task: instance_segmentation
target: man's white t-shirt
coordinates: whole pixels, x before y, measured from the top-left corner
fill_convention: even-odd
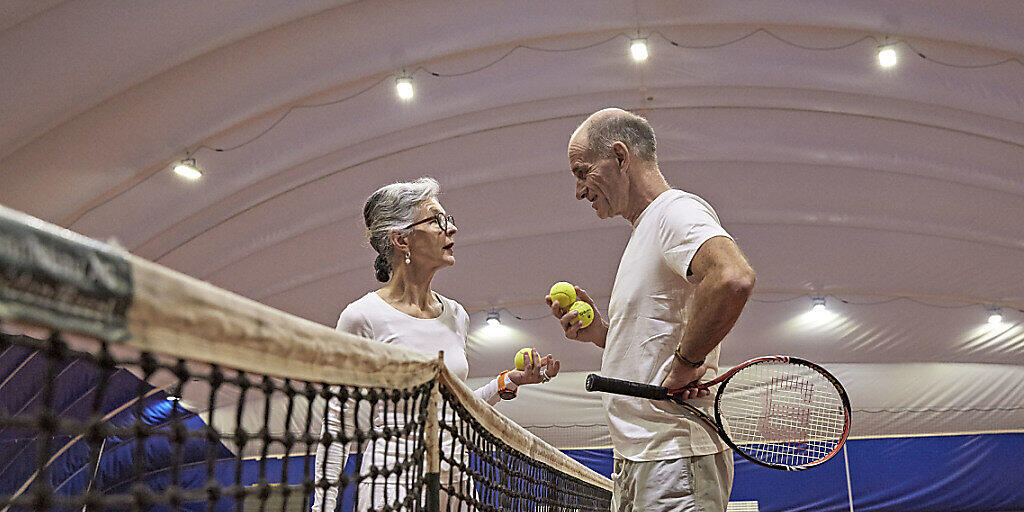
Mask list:
[[[609,329],[602,359],[602,374],[609,377],[659,385],[668,373],[673,362],[673,351],[682,338],[688,316],[688,307],[697,283],[691,283],[686,277],[693,256],[705,241],[718,236],[732,237],[722,228],[713,208],[699,196],[671,188],[659,195],[636,219],[633,232],[622,256],[611,294],[609,309]],[[661,460],[718,453],[728,447],[713,430],[678,404],[604,393],[603,399],[616,455],[634,461]],[[706,356],[708,371],[702,380],[712,379],[718,372],[719,347]],[[713,416],[713,400],[711,396],[690,401]]]

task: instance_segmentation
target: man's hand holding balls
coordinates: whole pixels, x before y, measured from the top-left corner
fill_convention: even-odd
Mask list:
[[[560,322],[567,338],[583,342],[593,343],[603,348],[607,333],[607,326],[595,308],[594,303],[585,290],[566,282],[560,282],[551,287],[550,294],[545,297],[546,302],[552,309],[552,313]]]

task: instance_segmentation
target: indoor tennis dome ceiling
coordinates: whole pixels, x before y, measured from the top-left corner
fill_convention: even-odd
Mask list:
[[[333,326],[343,306],[377,287],[361,215],[363,200],[380,185],[430,175],[442,183],[442,203],[457,220],[456,265],[437,274],[434,289],[463,303],[474,321],[469,350],[472,382],[508,368],[517,349],[530,346],[559,357],[565,376],[526,395],[546,397],[559,407],[522,410],[503,403],[500,410],[527,425],[602,422],[599,400],[578,390],[583,374],[600,368],[600,350],[565,340],[542,300],[552,282],[568,280],[588,290],[605,312],[616,268],[631,229],[624,220],[598,220],[588,203],[575,200],[565,152],[569,134],[589,113],[606,106],[626,107],[647,117],[657,133],[659,164],[671,185],[706,197],[759,273],[755,294],[723,348],[724,365],[771,352],[797,355],[822,363],[847,383],[855,407],[854,435],[877,436],[1019,431],[1024,421],[1024,139],[1024,10],[1016,0],[977,2],[501,2],[252,1],[88,2],[40,1],[0,2],[0,203],[98,239],[111,239],[138,255],[299,316]],[[608,436],[601,428],[570,434],[537,429],[537,434],[561,446],[600,445]],[[194,157],[203,177],[189,182],[170,171],[175,162]],[[630,58],[630,39],[645,39],[650,56],[640,63]],[[412,78],[414,98],[398,99],[395,86],[398,77]],[[888,44],[897,54],[896,66],[881,67],[876,54]],[[502,326],[485,326],[488,310],[499,310]],[[825,297],[826,312],[810,313],[814,296]]]

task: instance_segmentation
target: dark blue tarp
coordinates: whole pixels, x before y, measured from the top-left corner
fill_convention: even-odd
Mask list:
[[[0,370],[4,384],[0,394],[0,411],[8,415],[31,416],[42,409],[43,383],[48,371],[54,372],[52,410],[60,418],[86,421],[94,415],[109,416],[105,421],[108,427],[117,427],[135,424],[137,418],[146,425],[167,428],[175,418],[188,430],[202,430],[206,426],[199,417],[167,400],[166,394],[157,390],[139,401],[135,398],[152,392],[153,388],[126,370],[114,369],[102,388],[101,370],[95,365],[73,357],[57,363],[49,371],[47,359],[33,350],[17,345],[7,347],[0,355]],[[57,455],[46,471],[46,478],[54,493],[68,495],[79,494],[89,487],[109,493],[130,494],[131,486],[141,482],[158,492],[170,485],[172,476],[168,470],[174,454],[166,437],[152,437],[143,442],[111,436],[93,447],[78,435],[62,434],[50,438],[48,458]],[[37,432],[9,427],[0,430],[0,494],[13,494],[35,475],[38,464],[40,438]],[[178,486],[186,489],[199,488],[205,483],[207,457],[217,461],[230,459],[234,455],[220,443],[210,445],[204,438],[190,437],[180,450],[181,470],[178,475]],[[101,452],[99,467],[93,472],[89,467],[90,454],[94,449]],[[205,511],[205,503],[183,503],[181,510]],[[230,501],[226,500],[216,510],[232,510]]]

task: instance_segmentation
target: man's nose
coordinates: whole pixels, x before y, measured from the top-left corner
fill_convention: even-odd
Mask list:
[[[577,200],[581,200],[585,198],[586,188],[582,181],[577,181],[576,186],[576,191],[575,195]]]

